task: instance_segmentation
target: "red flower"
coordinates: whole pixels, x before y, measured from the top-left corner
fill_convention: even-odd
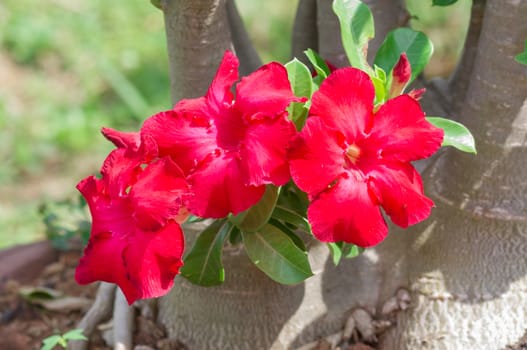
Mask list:
[[[297,133],[294,126],[287,118],[286,108],[291,101],[299,100],[292,93],[285,68],[277,63],[267,64],[243,79],[236,85],[236,100],[230,90],[238,78],[238,59],[230,52],[226,52],[214,79],[206,95],[199,98],[183,100],[176,104],[173,110],[157,114],[147,120],[141,129],[141,133],[152,136],[157,142],[161,156],[169,155],[184,171],[194,194],[189,204],[189,209],[193,214],[203,217],[221,218],[230,213],[236,214],[247,209],[258,201],[263,194],[266,184],[284,185],[290,178],[287,160],[287,147],[291,138]]]
[[[184,247],[183,233],[178,223],[186,218],[183,200],[188,187],[179,167],[168,157],[152,160],[156,152],[154,143],[144,136],[140,143],[139,133],[122,133],[108,129],[103,129],[104,135],[118,146],[106,159],[101,170],[102,179],[91,176],[81,181],[77,187],[87,201],[93,220],[90,240],[77,267],[75,277],[78,283],[85,284],[99,280],[118,284],[130,304],[138,299],[161,296],[169,291],[182,263],[181,258]]]
[[[407,95],[402,95],[388,101],[375,112],[373,104],[375,94],[373,84],[366,73],[354,68],[344,68],[336,71],[327,78],[312,98],[312,106],[305,126],[293,143],[290,158],[291,175],[296,184],[309,195],[312,201],[308,210],[308,217],[315,235],[320,241],[331,242],[343,241],[365,247],[374,245],[382,241],[387,234],[387,227],[380,210],[381,206],[396,224],[405,227],[421,221],[429,216],[433,202],[424,195],[421,177],[409,162],[430,156],[440,147],[444,132],[428,123],[417,101]]]

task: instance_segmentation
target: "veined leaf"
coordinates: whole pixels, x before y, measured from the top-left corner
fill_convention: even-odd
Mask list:
[[[412,76],[409,83],[417,77],[425,67],[433,53],[433,44],[425,34],[409,28],[399,28],[389,32],[378,51],[374,60],[374,64],[380,67],[387,73],[391,72],[403,52],[406,54],[411,66]]]
[[[262,271],[272,279],[280,283],[289,285],[299,283],[313,275],[307,256],[307,253],[303,251],[293,242],[289,236],[274,226],[267,223],[260,231],[251,233],[242,232],[243,240],[246,251],[252,262]]]
[[[217,220],[200,233],[190,252],[184,257],[184,264],[180,271],[181,275],[196,285],[208,286],[218,285],[224,282],[224,270],[221,259],[223,245],[226,238],[233,227],[226,219],[222,220]]]
[[[295,58],[293,60],[285,64],[292,90],[295,96],[310,99],[313,92],[313,83],[310,71],[307,66]],[[306,102],[292,102],[288,109],[289,117],[294,123],[298,130],[301,130],[307,117],[308,109],[306,106]]]
[[[442,146],[451,146],[456,148],[462,151],[470,153],[477,153],[474,138],[468,129],[463,125],[455,121],[439,117],[427,117],[426,119],[435,126],[444,130],[444,138]]]
[[[433,0],[432,2],[434,6],[448,6],[453,4],[457,2],[459,0]]]
[[[523,52],[515,56],[515,60],[519,63],[522,64],[527,65],[527,39],[525,42],[525,48]]]
[[[330,69],[326,62],[313,50],[312,49],[308,49],[304,51],[304,53],[309,60],[310,62],[313,66],[318,76],[324,79],[331,73]]]
[[[334,242],[330,243],[326,243],[330,251],[334,265],[337,266],[342,258],[342,242]]]
[[[279,193],[279,187],[272,185],[267,185],[265,192],[259,202],[246,211],[231,217],[228,219],[242,231],[251,232],[257,231],[267,223],[275,207]]]
[[[308,220],[304,217],[291,210],[281,206],[276,206],[271,216],[276,219],[291,224],[304,231],[311,234],[311,226]]]
[[[368,41],[373,38],[375,33],[374,28],[373,16],[368,6],[357,0],[334,0],[333,5],[333,10],[339,19],[343,46],[347,56],[352,66],[366,71],[371,73],[371,68],[368,64],[366,58]]]

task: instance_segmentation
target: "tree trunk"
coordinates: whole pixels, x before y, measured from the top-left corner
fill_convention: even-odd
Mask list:
[[[527,34],[527,2],[519,0],[487,0],[481,30],[472,34],[479,42],[476,50],[472,45],[465,61],[471,71],[458,70],[459,84],[451,83],[453,91],[464,84],[468,87],[463,103],[453,99],[456,105],[462,106],[459,119],[471,129],[478,143],[478,156],[451,152],[443,152],[424,174],[428,193],[437,205],[430,219],[404,232],[392,227],[388,239],[376,248],[367,250],[364,254],[335,268],[329,260],[327,248],[311,241],[310,258],[316,275],[298,286],[282,286],[271,281],[253,266],[241,249],[230,247],[223,254],[227,280],[221,287],[207,288],[194,286],[177,277],[173,292],[160,300],[160,320],[166,325],[170,335],[186,343],[190,349],[284,349],[293,348],[339,330],[352,309],[359,306],[379,316],[383,305],[402,287],[411,290],[412,304],[409,310],[397,313],[395,326],[380,338],[380,347],[387,350],[406,349],[499,349],[517,340],[524,333],[527,322],[526,272],[527,268],[527,183],[524,178],[527,173],[527,72],[512,57],[521,51]],[[171,71],[173,102],[185,97],[194,97],[204,94],[225,49],[232,47],[224,0],[165,1],[165,15]],[[340,43],[339,27],[328,0],[302,1],[310,4],[301,21],[317,21],[317,38],[303,38],[304,42],[316,43],[322,56],[338,66],[348,65]],[[389,14],[402,12],[397,1],[368,1],[376,17],[378,41],[400,18]],[[196,233],[187,227],[187,236],[191,242]],[[381,12],[388,15],[389,21],[378,20]],[[303,28],[300,21],[294,27]]]
[[[478,142],[478,156],[473,156],[449,151],[433,165],[428,173],[429,193],[436,202],[436,208],[431,218],[408,232],[392,233],[392,238],[403,234],[412,237],[407,244],[405,273],[406,285],[411,288],[413,304],[409,311],[398,315],[397,326],[383,337],[383,349],[500,349],[516,341],[524,334],[527,322],[527,277],[527,209],[526,205],[527,185],[525,178],[527,171],[527,74],[525,68],[512,59],[523,47],[523,42],[527,36],[527,2],[490,0],[487,4],[475,63],[461,114],[461,121],[470,128]]]

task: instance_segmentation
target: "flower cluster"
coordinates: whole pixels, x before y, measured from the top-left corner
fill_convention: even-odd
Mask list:
[[[434,203],[424,195],[421,178],[409,162],[430,156],[440,147],[444,132],[427,122],[415,96],[401,94],[380,105],[374,105],[375,91],[370,76],[356,68],[344,68],[333,71],[313,95],[306,124],[299,133],[288,116],[287,108],[291,102],[305,102],[305,98],[294,97],[286,69],[278,63],[269,63],[238,82],[238,59],[227,51],[205,96],[181,101],[171,110],[156,114],[145,121],[139,133],[124,133],[104,128],[103,135],[117,146],[104,161],[100,178],[87,177],[77,187],[87,200],[93,219],[90,241],[76,271],[76,279],[80,284],[100,280],[118,284],[130,303],[138,299],[163,295],[169,290],[183,262],[184,238],[180,225],[189,213],[204,218],[220,218],[244,212],[260,201],[267,185],[283,186],[292,181],[309,197],[308,217],[314,235],[323,242],[347,242],[366,248],[378,244],[388,233],[380,208],[384,209],[396,225],[406,227],[427,218]],[[402,73],[397,84],[406,84],[409,78],[407,69],[397,67]]]

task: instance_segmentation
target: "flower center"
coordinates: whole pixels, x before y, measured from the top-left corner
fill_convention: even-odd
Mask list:
[[[354,144],[350,144],[352,145],[349,145],[346,151],[346,155],[349,160],[350,160],[352,164],[356,164],[361,153],[361,152],[360,148],[356,145]]]

